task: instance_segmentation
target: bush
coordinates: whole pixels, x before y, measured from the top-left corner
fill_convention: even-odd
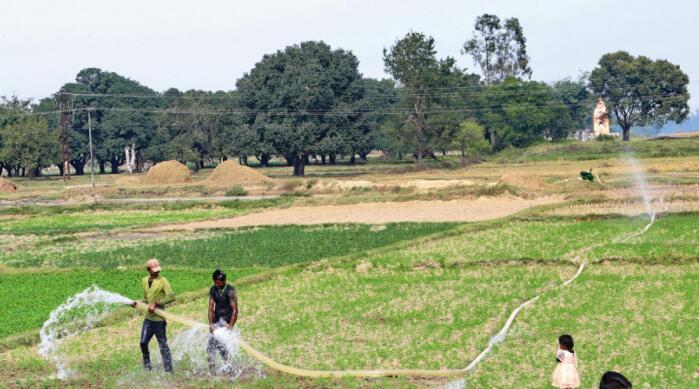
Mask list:
[[[241,186],[236,185],[229,188],[225,193],[226,196],[245,196],[248,194],[246,190]]]

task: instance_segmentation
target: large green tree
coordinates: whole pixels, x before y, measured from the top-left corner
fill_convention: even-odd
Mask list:
[[[10,96],[0,96],[0,175],[5,168],[9,177],[15,174],[21,167],[18,160],[10,159],[4,153],[4,148],[5,128],[15,124],[25,119],[27,114],[31,112],[31,99],[23,99],[15,95]]]
[[[485,89],[481,95],[480,109],[478,110],[479,120],[485,127],[492,148],[495,152],[509,146],[524,147],[545,139],[556,140],[566,138],[574,128],[568,107],[558,99],[550,86],[542,82],[524,81],[514,78],[508,78],[502,82],[492,85]]]
[[[333,49],[323,42],[308,41],[288,47],[273,54],[265,55],[260,62],[237,82],[237,91],[241,109],[247,113],[246,118],[247,124],[261,132],[260,137],[273,146],[276,153],[285,157],[294,167],[294,176],[303,176],[309,156],[320,151],[325,152],[334,145],[324,139],[335,139],[339,142],[344,142],[349,131],[354,104],[363,97],[364,91],[361,75],[358,71],[358,60],[352,53],[341,49]]]
[[[571,124],[576,129],[591,128],[591,121],[595,103],[588,87],[587,77],[584,75],[577,80],[566,79],[558,81],[553,84],[553,91],[555,98],[563,103],[568,108]]]
[[[490,14],[484,14],[476,18],[473,37],[464,43],[462,53],[473,57],[474,63],[481,69],[484,83],[489,84],[503,80],[508,77],[530,78],[532,73],[529,63],[529,59],[526,49],[526,40],[521,26],[517,18],[509,18],[502,23],[498,16]]]
[[[385,69],[399,84],[399,108],[406,113],[403,124],[393,128],[392,134],[400,138],[400,143],[407,145],[411,148],[415,156],[416,169],[422,168],[423,157],[433,153],[434,147],[444,142],[447,133],[452,133],[458,128],[459,118],[452,114],[455,98],[453,91],[464,85],[467,78],[456,66],[453,58],[437,59],[434,39],[419,32],[410,32],[388,49],[384,49],[384,59]]]
[[[143,151],[149,149],[153,143],[157,125],[155,111],[162,108],[164,104],[160,94],[149,88],[121,75],[96,68],[85,68],[76,75],[76,82],[64,84],[55,96],[41,100],[35,109],[37,111],[53,111],[58,109],[57,99],[65,93],[70,111],[68,129],[70,161],[78,174],[82,174],[89,155],[87,142],[88,122],[87,110],[90,109],[93,129],[93,142],[95,157],[99,161],[100,172],[105,173],[105,164],[110,164],[112,173],[118,173],[118,167],[126,161],[125,149],[133,150],[137,158],[136,164],[140,165],[143,159],[149,159],[151,155],[144,155]],[[58,115],[48,116],[50,127],[58,127]]]
[[[0,135],[3,140],[1,154],[7,161],[11,161],[18,167],[23,168],[31,178],[41,175],[41,170],[46,167],[50,166],[58,157],[60,151],[59,136],[58,131],[54,129],[50,129],[46,120],[38,117],[25,117],[3,127]]]
[[[593,70],[590,75],[590,85],[595,94],[606,102],[607,108],[623,131],[623,140],[628,141],[630,137],[630,130],[632,126],[644,126],[649,124],[659,126],[669,121],[682,122],[689,114],[688,100],[689,96],[687,89],[689,78],[678,66],[666,60],[653,60],[644,56],[635,57],[624,51],[604,54],[598,62],[598,67]]]

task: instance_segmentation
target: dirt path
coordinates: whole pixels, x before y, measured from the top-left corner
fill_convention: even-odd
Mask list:
[[[331,223],[354,223],[381,224],[393,222],[452,222],[479,221],[507,216],[533,206],[554,203],[562,200],[557,197],[545,197],[531,200],[515,198],[484,198],[476,200],[424,201],[369,203],[342,205],[314,206],[302,206],[270,210],[238,217],[181,224],[165,225],[149,229],[147,231],[163,231],[242,227],[247,226],[292,224],[305,225]]]

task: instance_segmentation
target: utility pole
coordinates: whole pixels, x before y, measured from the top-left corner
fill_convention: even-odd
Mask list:
[[[70,180],[69,148],[68,146],[67,123],[67,117],[66,106],[67,94],[64,92],[60,92],[59,101],[60,120],[59,121],[61,132],[61,148],[63,171],[63,177],[64,181]]]
[[[91,177],[92,189],[93,199],[96,199],[95,183],[94,172],[94,159],[92,139],[91,120],[91,110],[89,109],[87,110],[88,118],[88,125],[89,143],[90,161]]]

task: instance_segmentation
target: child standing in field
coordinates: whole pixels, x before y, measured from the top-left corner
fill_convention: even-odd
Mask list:
[[[579,374],[577,368],[577,359],[573,349],[574,349],[574,345],[573,338],[569,335],[563,335],[559,337],[559,349],[556,354],[557,365],[553,373],[552,384],[555,387],[563,389],[574,388],[581,387]]]

